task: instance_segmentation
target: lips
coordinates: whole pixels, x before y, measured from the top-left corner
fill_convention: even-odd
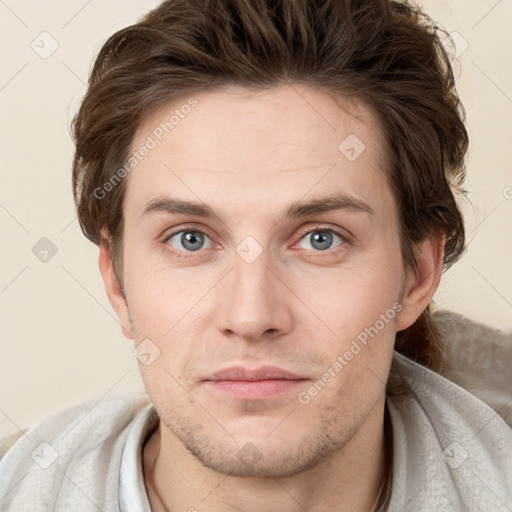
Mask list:
[[[208,388],[216,393],[221,393],[237,399],[248,400],[262,400],[294,390],[305,381],[308,379],[280,368],[269,366],[262,367],[254,370],[239,366],[234,366],[216,372],[205,380],[205,383]]]
[[[252,381],[275,380],[305,380],[305,378],[292,373],[277,367],[267,366],[252,370],[239,366],[235,366],[218,371],[205,380],[216,381]]]

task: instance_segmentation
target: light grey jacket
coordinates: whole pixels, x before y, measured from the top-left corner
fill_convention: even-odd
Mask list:
[[[434,317],[441,330],[445,349],[445,367],[440,375],[415,363],[395,352],[391,371],[411,389],[405,395],[387,397],[387,406],[391,416],[393,437],[393,476],[391,500],[387,510],[393,512],[512,512],[512,332],[504,333],[449,312],[437,312]],[[145,435],[159,420],[146,394],[77,405],[44,420],[25,432],[0,441],[0,512],[39,512],[44,511],[71,512],[151,512],[142,476],[141,448]],[[131,480],[121,478],[121,464],[129,456],[136,471]]]

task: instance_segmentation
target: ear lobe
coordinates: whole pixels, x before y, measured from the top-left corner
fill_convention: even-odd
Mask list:
[[[412,269],[408,272],[404,289],[402,301],[402,309],[398,315],[397,324],[397,332],[405,329],[412,325],[427,307],[439,285],[441,277],[446,237],[443,233],[434,235],[415,245],[415,250],[416,260],[418,264],[418,271]]]
[[[108,298],[120,321],[123,334],[130,339],[134,339],[129,315],[128,306],[123,293],[122,287],[114,271],[111,255],[110,245],[107,237],[103,238],[103,232],[99,246],[99,266]]]

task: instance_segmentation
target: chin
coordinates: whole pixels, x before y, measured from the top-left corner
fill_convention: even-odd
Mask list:
[[[260,431],[259,435],[251,437],[244,435],[244,440],[237,441],[232,438],[225,439],[224,442],[201,436],[201,440],[188,438],[184,444],[187,449],[202,465],[219,473],[235,477],[281,478],[294,476],[308,470],[329,459],[329,457],[343,447],[345,443],[341,441],[337,443],[331,437],[322,438],[311,436],[297,436],[293,439],[283,434],[270,439],[273,434],[269,435]]]

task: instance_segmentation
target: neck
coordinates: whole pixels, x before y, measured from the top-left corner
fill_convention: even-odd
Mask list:
[[[153,512],[175,512],[181,510],[193,512],[237,511],[258,512],[262,510],[270,512],[297,512],[305,510],[316,512],[331,510],[348,510],[360,512],[376,512],[382,504],[382,496],[386,489],[388,469],[391,464],[384,426],[384,397],[381,403],[374,407],[360,428],[343,448],[314,467],[297,475],[284,478],[231,477],[202,466],[161,423],[144,447],[144,473],[148,491],[148,496]]]

